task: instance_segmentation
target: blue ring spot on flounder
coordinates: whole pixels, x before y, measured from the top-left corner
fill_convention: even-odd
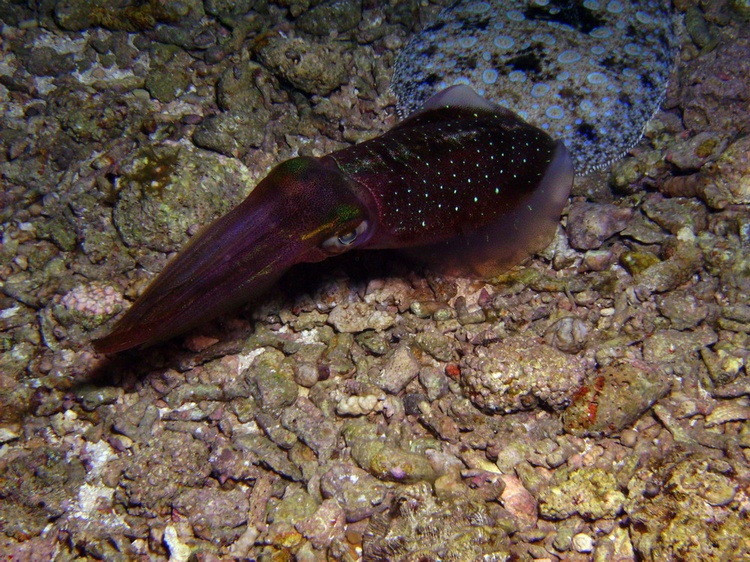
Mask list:
[[[548,107],[545,112],[545,115],[551,119],[561,119],[565,116],[565,111],[559,106],[554,105]]]
[[[499,35],[493,39],[493,45],[499,49],[508,50],[512,48],[515,42],[511,37]]]
[[[567,50],[559,54],[557,58],[557,61],[563,64],[566,64],[578,62],[581,58],[581,55],[577,51]]]
[[[484,84],[493,84],[496,82],[498,75],[497,71],[494,69],[488,69],[483,72],[482,77]]]
[[[551,88],[546,84],[541,83],[533,86],[531,93],[532,97],[539,98],[545,96],[549,92]]]
[[[443,84],[468,83],[490,100],[510,109],[565,142],[572,154],[577,172],[586,173],[605,166],[623,155],[641,138],[643,129],[663,99],[677,47],[673,18],[667,0],[494,0],[487,2],[461,0],[443,11],[434,22],[413,38],[400,53],[396,62],[392,87],[398,98],[400,113],[405,116],[415,111]],[[563,109],[562,118],[549,117],[548,108]],[[462,48],[467,38],[472,38],[470,50]]]

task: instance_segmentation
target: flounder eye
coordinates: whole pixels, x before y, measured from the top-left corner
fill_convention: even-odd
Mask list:
[[[366,231],[369,225],[367,221],[362,221],[355,229],[330,237],[322,243],[322,248],[331,253],[340,253],[350,248]]]

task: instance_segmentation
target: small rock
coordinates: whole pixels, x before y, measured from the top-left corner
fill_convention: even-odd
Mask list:
[[[83,387],[78,391],[77,396],[81,403],[83,409],[90,412],[102,405],[111,404],[118,400],[123,394],[122,388],[118,387]]]
[[[218,152],[226,156],[238,158],[245,155],[251,148],[260,146],[265,136],[264,130],[268,117],[266,113],[257,115],[231,111],[207,117],[195,130],[193,136],[193,142],[200,147]]]
[[[492,510],[471,490],[460,484],[449,492],[435,496],[431,484],[421,482],[407,486],[399,486],[391,508],[373,517],[364,536],[362,548],[365,560],[401,560],[448,561],[507,560],[511,558],[507,545],[507,534],[512,531],[513,523]]]
[[[677,167],[681,172],[693,171],[697,170],[703,166],[707,162],[716,160],[722,153],[727,145],[727,137],[712,131],[704,131],[687,140],[676,143],[670,147],[665,156],[665,160]]]
[[[342,505],[348,522],[356,522],[371,516],[378,510],[378,506],[385,500],[389,487],[360,468],[350,462],[335,462],[321,478],[320,488],[325,498],[334,498]]]
[[[30,73],[36,76],[59,76],[70,73],[75,69],[75,64],[74,57],[72,53],[61,54],[51,47],[44,46],[33,49],[26,63],[26,69]]]
[[[641,213],[637,213],[629,225],[621,231],[621,236],[626,236],[644,244],[659,244],[664,242],[667,237],[667,235],[661,227],[653,221],[646,217]]]
[[[366,330],[375,330],[382,331],[392,326],[396,320],[396,315],[391,312],[378,310],[363,302],[357,302],[346,305],[342,304],[335,307],[329,315],[328,321],[337,331],[345,333],[355,333],[362,332]]]
[[[361,0],[329,0],[301,14],[296,23],[297,28],[314,35],[326,36],[335,31],[339,33],[353,29],[359,24],[362,14]]]
[[[362,417],[347,423],[342,431],[347,443],[351,450],[351,455],[357,465],[377,478],[381,480],[403,483],[410,483],[422,481],[433,482],[437,476],[428,458],[424,455],[399,448],[386,443],[381,436],[377,435],[375,427]]]
[[[634,271],[636,295],[643,301],[647,300],[650,295],[655,292],[660,293],[672,290],[689,280],[692,276],[703,264],[703,254],[693,240],[678,240],[672,246],[670,259],[652,264],[642,270]]]
[[[437,360],[447,362],[454,359],[454,354],[457,343],[454,338],[446,336],[439,332],[434,327],[430,326],[425,331],[418,334],[416,340],[417,344],[420,348],[428,353]]]
[[[163,252],[175,251],[181,248],[188,239],[188,233],[194,225],[208,224],[211,220],[228,211],[247,195],[248,187],[252,182],[248,169],[238,161],[196,148],[188,142],[181,144],[167,143],[149,146],[137,152],[121,163],[122,174],[118,182],[117,199],[113,216],[116,228],[128,246],[144,246]]]
[[[545,339],[548,344],[564,352],[574,354],[580,351],[585,347],[588,340],[588,327],[584,321],[576,317],[569,316],[562,318],[549,327],[545,335]]]
[[[190,489],[186,490],[176,497],[172,505],[175,510],[188,517],[194,532],[198,537],[222,545],[228,545],[238,538],[244,530],[243,526],[246,521],[249,508],[249,503],[244,493],[238,488],[226,491],[215,489],[205,488],[203,489]]]
[[[388,306],[395,305],[398,309],[400,313],[410,308],[415,293],[413,288],[406,280],[396,277],[390,277],[382,279],[374,279],[368,284],[364,300],[369,304],[375,303]]]
[[[301,521],[295,522],[295,528],[312,543],[313,547],[319,550],[324,550],[329,547],[332,541],[337,540],[339,541],[344,540],[345,524],[344,510],[335,499],[326,499],[318,507],[314,514]]]
[[[638,432],[632,429],[626,429],[621,432],[620,437],[620,441],[623,446],[632,448],[637,444],[639,435]]]
[[[388,351],[390,347],[387,335],[373,330],[366,330],[355,337],[356,342],[361,346],[370,352],[376,355],[383,355]]]
[[[281,418],[282,425],[294,434],[317,454],[322,463],[333,454],[338,436],[338,427],[324,416],[323,412],[314,405],[308,398],[300,396],[294,405],[285,409]]]
[[[531,529],[536,525],[538,517],[538,508],[536,500],[526,488],[518,477],[511,475],[502,475],[501,479],[505,483],[505,487],[501,495],[504,507],[518,520],[520,529],[523,530]]]
[[[650,364],[663,363],[667,364],[677,362],[685,356],[702,348],[714,344],[718,339],[717,334],[706,326],[704,329],[691,332],[681,332],[674,330],[660,330],[648,337],[643,344],[643,359]]]
[[[301,38],[290,38],[279,35],[271,35],[264,41],[257,54],[262,64],[268,68],[281,79],[285,80],[303,92],[311,94],[324,95],[328,94],[341,85],[346,82],[347,76],[346,56],[343,45],[329,44],[324,45],[307,41]]]
[[[423,367],[419,373],[419,380],[422,385],[427,391],[427,398],[431,401],[436,400],[449,392],[449,385],[448,378],[444,372],[433,367]]]
[[[575,535],[572,539],[571,544],[573,548],[576,552],[583,553],[588,553],[593,551],[594,547],[594,541],[588,534],[580,533]]]
[[[153,69],[146,77],[145,87],[152,97],[163,103],[168,103],[173,101],[181,95],[190,87],[191,81],[190,75],[184,70],[173,65]]]
[[[648,217],[660,226],[674,235],[678,235],[683,228],[688,227],[695,233],[705,230],[707,226],[707,211],[704,205],[696,200],[677,197],[667,198],[660,194],[650,194],[643,201],[643,211]]]
[[[699,195],[711,208],[722,209],[728,205],[737,204],[741,205],[750,203],[750,136],[744,136],[730,145],[721,157],[713,164],[706,166],[705,175],[706,181],[699,186]]]
[[[269,501],[269,521],[273,523],[288,523],[292,525],[314,514],[318,508],[318,504],[314,498],[305,490],[296,486],[291,486],[287,488],[281,501],[273,505]]]
[[[258,86],[259,82],[270,79],[268,72],[258,63],[251,61],[244,61],[238,65],[228,69],[223,73],[217,85],[217,102],[220,108],[225,111],[233,110],[243,113],[264,108],[265,100]]]
[[[294,403],[298,394],[298,388],[294,380],[294,371],[290,362],[285,360],[285,356],[280,351],[270,348],[254,359],[252,364],[243,375],[249,382],[260,407],[265,410],[273,412],[278,412],[285,407]]]
[[[105,0],[70,0],[68,1],[56,2],[54,6],[54,14],[55,20],[62,29],[69,31],[82,31],[90,27],[94,24],[94,20],[93,13],[95,9],[101,10],[103,5],[105,5]]]
[[[682,291],[675,291],[662,296],[657,297],[657,303],[661,314],[670,319],[673,328],[677,330],[683,330],[695,327],[703,320],[705,319],[708,313],[708,306],[701,301],[698,301],[692,294]]]
[[[221,18],[227,18],[233,16],[240,16],[248,13],[253,7],[255,3],[253,0],[205,0],[204,5],[207,13]]]
[[[192,554],[192,548],[181,541],[174,525],[168,525],[164,531],[164,541],[169,551],[170,556],[169,559],[170,562],[187,562]]]
[[[567,228],[571,247],[581,250],[587,250],[599,248],[603,242],[627,226],[633,214],[633,210],[626,207],[620,207],[610,204],[583,202],[574,204],[569,213],[568,224]]]
[[[391,354],[386,361],[385,366],[381,369],[376,369],[375,372],[370,374],[370,378],[371,382],[388,393],[396,394],[402,390],[412,379],[418,375],[420,366],[417,360],[407,344],[401,343]]]

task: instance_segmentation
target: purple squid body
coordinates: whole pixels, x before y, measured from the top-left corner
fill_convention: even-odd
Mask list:
[[[452,275],[490,276],[510,267],[550,241],[573,182],[573,166],[565,146],[506,110],[484,100],[466,86],[454,86],[435,95],[423,108],[381,136],[321,158],[298,157],[278,165],[241,204],[197,234],[122,317],[109,335],[93,342],[97,350],[109,353],[162,341],[198,325],[237,306],[268,289],[292,264],[317,261],[356,248],[398,249],[433,268]]]

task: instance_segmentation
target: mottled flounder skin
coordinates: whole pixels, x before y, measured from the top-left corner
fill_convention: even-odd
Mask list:
[[[515,112],[553,137],[562,139],[570,150],[578,173],[586,173],[605,166],[626,153],[641,138],[644,127],[663,99],[676,48],[672,16],[664,0],[494,0],[490,2],[460,1],[443,11],[435,22],[411,40],[397,58],[392,87],[399,99],[399,109],[405,115],[410,114],[434,93],[454,84],[469,84],[483,97]]]

